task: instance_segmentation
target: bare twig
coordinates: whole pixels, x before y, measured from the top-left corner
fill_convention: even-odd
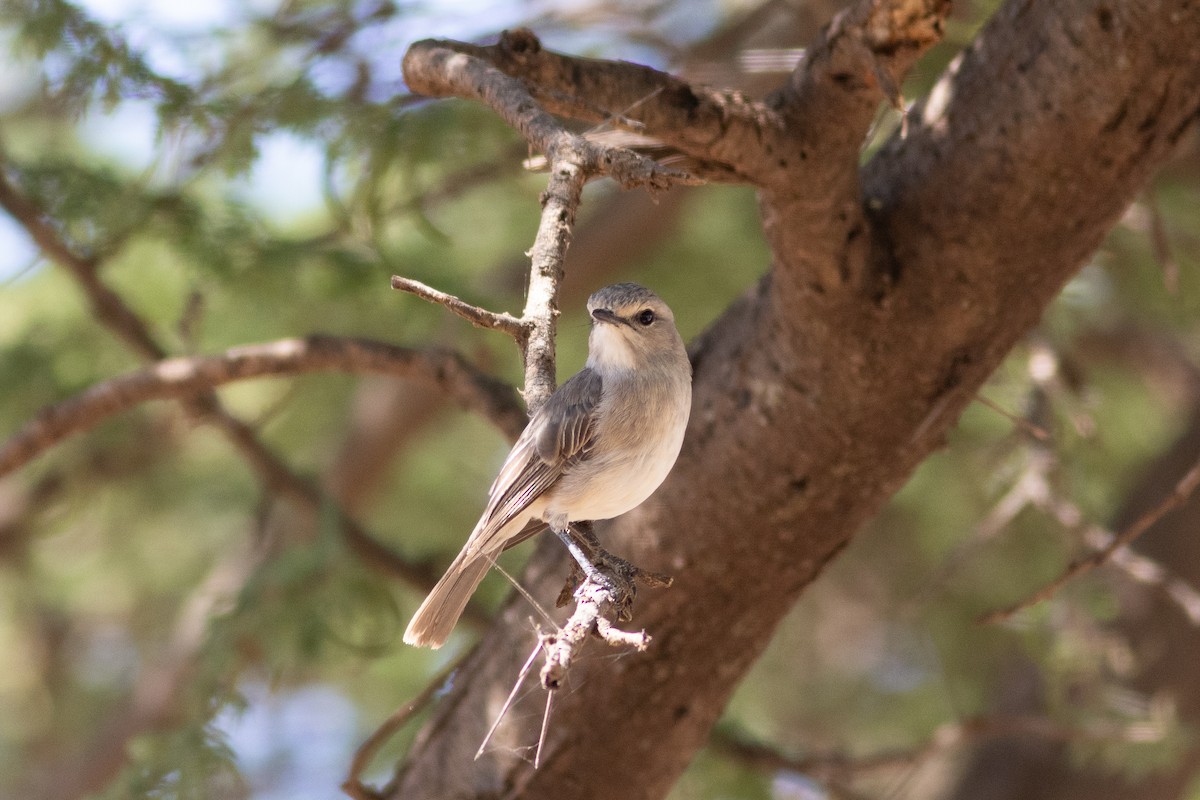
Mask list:
[[[344,792],[357,800],[379,797],[378,793],[361,783],[361,777],[382,745],[396,733],[416,714],[426,707],[461,665],[461,657],[448,665],[431,680],[419,694],[392,713],[356,750],[351,762],[347,777],[341,786]]]
[[[556,385],[555,337],[559,312],[557,304],[558,286],[564,273],[565,256],[586,176],[577,164],[565,161],[553,163],[547,191],[542,197],[543,207],[536,238],[530,253],[531,261],[527,300],[523,318],[529,321],[529,336],[524,350],[525,366],[524,396],[532,414],[550,397]]]
[[[1111,552],[1110,563],[1132,581],[1161,590],[1166,598],[1177,605],[1194,625],[1200,625],[1200,593],[1186,581],[1170,573],[1165,566],[1126,547],[1121,547]],[[1086,522],[1084,513],[1073,501],[1055,495],[1049,488],[1048,482],[1043,479],[1043,490],[1029,494],[1029,501],[1049,514],[1066,529],[1079,530],[1084,543],[1098,551],[1102,551],[1112,545],[1118,535],[1100,525]]]
[[[442,389],[462,405],[492,421],[511,438],[523,427],[526,419],[509,386],[481,372],[454,352],[433,350],[422,351],[364,339],[312,336],[234,348],[217,356],[167,359],[147,369],[105,381],[70,399],[46,408],[0,447],[0,476],[9,473],[69,435],[86,431],[111,416],[151,400],[186,398],[232,381],[269,376],[294,375],[320,371],[388,374],[419,380]]]
[[[540,732],[534,758],[534,770],[540,768],[541,756],[548,731],[552,708],[552,704],[556,693],[549,690],[546,694],[546,700]]]
[[[1024,599],[1012,605],[986,613],[979,618],[979,623],[988,624],[1006,620],[1021,611],[1050,598],[1068,582],[1097,568],[1110,559],[1116,551],[1126,546],[1144,533],[1166,514],[1185,503],[1200,483],[1200,462],[1196,462],[1176,485],[1169,496],[1158,505],[1140,517],[1116,536],[1103,548],[1087,556],[1073,561],[1060,576]]]
[[[1042,442],[1049,441],[1050,435],[1048,431],[1026,418],[1013,413],[999,405],[982,394],[977,394],[975,399],[981,404],[1009,420],[1022,430]]]
[[[509,694],[499,710],[495,719],[480,744],[474,758],[477,760],[482,756],[496,731],[508,712],[531,669],[534,662],[544,646],[544,638],[540,634],[538,640],[522,667],[519,671]]]
[[[528,326],[521,320],[506,313],[496,313],[468,303],[455,296],[442,292],[415,280],[393,275],[390,280],[392,288],[412,294],[443,307],[480,328],[498,330],[511,336],[520,346],[524,346],[528,333]]]
[[[1173,295],[1178,294],[1180,269],[1179,263],[1173,252],[1163,216],[1159,207],[1157,195],[1153,187],[1148,187],[1144,194],[1145,205],[1150,217],[1150,241],[1152,253],[1162,270],[1164,286]]]
[[[0,204],[25,230],[47,257],[68,271],[80,284],[92,306],[95,316],[111,331],[125,342],[127,346],[145,360],[159,360],[167,354],[154,339],[146,325],[115,292],[99,279],[97,258],[79,254],[68,245],[51,223],[47,214],[21,193],[6,177],[0,162]]]
[[[619,629],[610,622],[612,618],[626,618],[630,594],[629,587],[635,579],[661,586],[670,582],[655,581],[656,576],[646,574],[619,575],[617,581],[598,582],[589,577],[575,592],[576,607],[571,616],[555,634],[543,637],[544,661],[540,676],[543,687],[551,692],[561,687],[572,664],[588,639],[594,636],[614,647],[632,647],[640,652],[648,648],[651,638],[645,631],[628,632]]]

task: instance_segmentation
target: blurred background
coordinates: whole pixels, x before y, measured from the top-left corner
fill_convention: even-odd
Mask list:
[[[116,0],[1,0],[0,5],[0,164],[6,185],[0,217],[0,437],[10,436],[43,407],[165,355],[213,354],[238,345],[322,332],[452,348],[514,383],[522,372],[512,344],[388,287],[398,273],[497,310],[518,311],[544,176],[522,172],[525,145],[481,106],[409,97],[398,66],[407,44],[431,36],[491,42],[501,29],[529,25],[555,50],[637,61],[760,96],[778,84],[840,4],[834,0],[343,2]],[[1002,624],[979,625],[979,614],[1017,600],[1162,502],[1200,455],[1200,148],[1195,131],[963,417],[945,446],[805,594],[674,794],[675,798],[1200,797],[1196,724],[1200,716],[1200,512],[1189,506],[1167,517],[1130,553]],[[217,424],[173,401],[147,404],[61,444],[0,481],[0,798],[226,797],[265,800],[337,797],[357,745],[473,642],[469,624],[440,652],[403,647],[399,633],[422,596],[346,546],[326,506],[306,509],[269,491]],[[314,479],[377,539],[418,567],[439,572],[471,530],[507,445],[499,433],[426,386],[390,379],[327,374],[229,385],[219,397],[295,475]],[[583,299],[601,284],[631,279],[656,288],[691,338],[768,268],[752,190],[712,185],[653,197],[589,186],[563,286],[559,370],[573,374],[587,352]],[[953,55],[967,45],[998,3],[959,0],[944,42],[916,68],[904,96],[919,99]],[[383,784],[423,718],[419,715],[382,749],[364,778]],[[862,158],[898,128],[899,114],[884,108]],[[105,315],[102,285],[136,321]],[[494,605],[509,588],[493,574],[481,598]]]

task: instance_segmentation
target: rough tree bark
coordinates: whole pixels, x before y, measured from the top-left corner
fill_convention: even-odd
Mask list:
[[[739,167],[759,185],[764,226],[774,257],[769,273],[694,343],[695,401],[687,442],[673,474],[650,502],[600,532],[611,548],[644,567],[672,572],[675,586],[639,598],[635,620],[655,637],[647,653],[579,664],[556,703],[539,771],[514,749],[536,743],[543,699],[535,693],[510,713],[491,750],[475,763],[471,759],[535,640],[524,600],[510,602],[468,659],[388,789],[391,797],[662,798],[704,740],[734,687],[765,646],[777,622],[821,569],[939,443],[984,380],[1085,260],[1190,123],[1200,107],[1200,6],[1186,0],[1009,0],[911,115],[906,139],[896,138],[860,171],[857,150],[876,108],[928,39],[875,39],[879,26],[897,31],[936,23],[942,3],[867,0],[836,21],[790,82],[770,103],[782,120],[782,133],[759,143],[740,139]],[[556,597],[567,567],[560,545],[544,541],[524,574],[524,583],[539,599]]]

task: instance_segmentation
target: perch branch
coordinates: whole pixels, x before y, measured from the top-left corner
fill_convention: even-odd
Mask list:
[[[623,594],[612,587],[588,579],[575,593],[576,607],[571,616],[556,634],[545,636],[543,640],[544,661],[540,676],[543,687],[550,692],[561,687],[574,660],[588,639],[595,636],[613,647],[631,647],[642,653],[648,646],[652,638],[644,631],[628,632],[616,628],[610,620],[623,614],[628,602]]]
[[[531,413],[541,406],[552,394],[556,385],[556,366],[555,341],[559,311],[557,302],[558,288],[564,274],[565,257],[586,178],[578,164],[562,161],[553,164],[547,190],[542,197],[542,212],[534,244],[530,252],[531,262],[526,304],[522,318],[527,321],[529,334],[524,350],[525,370],[524,395]]]

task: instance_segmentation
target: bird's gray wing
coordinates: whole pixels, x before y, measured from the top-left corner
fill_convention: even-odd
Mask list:
[[[560,387],[535,414],[508,456],[489,492],[489,502],[484,514],[484,524],[479,532],[477,546],[485,547],[491,536],[520,514],[556,482],[561,475],[574,464],[587,457],[594,440],[595,416],[602,394],[602,382],[599,374],[588,368],[584,368]]]

